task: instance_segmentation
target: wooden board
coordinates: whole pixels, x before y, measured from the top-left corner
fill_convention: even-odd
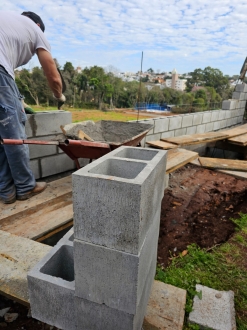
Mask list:
[[[36,240],[55,231],[61,230],[72,224],[73,216],[72,193],[71,176],[48,183],[47,189],[42,193],[37,195],[26,201],[17,201],[13,204],[6,205],[1,203],[0,206],[0,229],[16,235]]]
[[[247,124],[243,124],[245,125],[238,126],[231,129],[225,130],[224,129],[223,133],[228,134],[228,138],[230,138],[241,135],[247,133]]]
[[[28,305],[27,272],[51,250],[51,247],[31,240],[16,236],[0,230],[0,293],[10,298],[23,304]]]
[[[194,159],[198,157],[198,153],[189,150],[178,148],[174,149],[172,149],[168,151],[167,161],[166,174],[170,173],[183,166],[188,163]]]
[[[190,145],[203,143],[207,143],[213,141],[222,140],[227,138],[229,136],[223,132],[209,132],[207,133],[197,134],[178,136],[179,137],[161,138],[162,142],[163,141],[176,144],[181,146],[186,145]]]
[[[243,171],[243,172],[247,171],[247,161],[237,160],[229,159],[209,158],[203,157],[199,157],[199,160],[202,166],[207,168],[214,169],[234,170],[239,171]]]
[[[153,147],[166,150],[176,148],[178,147],[178,145],[170,143],[163,141],[158,140],[156,141],[146,141],[146,145],[147,144]]]
[[[247,146],[247,134],[242,134],[244,135],[237,136],[226,140],[230,143],[242,146]]]

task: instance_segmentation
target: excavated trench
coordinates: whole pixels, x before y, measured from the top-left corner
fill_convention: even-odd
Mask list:
[[[189,164],[181,168],[170,174],[169,181],[169,185],[165,192],[161,208],[161,215],[160,230],[158,250],[158,263],[165,267],[169,264],[171,257],[176,256],[187,248],[188,245],[194,243],[203,248],[209,248],[227,241],[235,231],[235,226],[231,219],[240,217],[238,212],[247,213],[247,189],[246,180],[236,178],[218,171],[213,171]]]

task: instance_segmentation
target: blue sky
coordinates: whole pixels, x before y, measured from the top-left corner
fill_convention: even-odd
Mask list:
[[[137,72],[141,65],[141,54],[143,50],[143,71],[152,68],[159,71],[172,71],[175,67],[180,74],[192,71],[197,68],[203,69],[208,66],[219,69],[225,74],[238,74],[247,55],[247,39],[246,35],[247,27],[247,0],[236,1],[222,0],[106,0],[74,0],[44,0],[40,1],[28,0],[1,0],[1,8],[17,12],[28,11],[33,11],[42,17],[46,27],[45,33],[52,47],[52,56],[56,58],[62,67],[66,61],[72,62],[74,67],[81,66],[81,67],[97,65],[106,68],[113,67],[122,72]],[[30,68],[39,64],[35,55],[28,65]]]

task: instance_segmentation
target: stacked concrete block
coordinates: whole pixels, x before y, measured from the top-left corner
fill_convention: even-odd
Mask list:
[[[131,329],[140,330],[155,273],[161,201],[163,197],[165,185],[166,151],[126,147],[121,147],[88,165],[73,174],[74,230],[75,286],[77,321],[82,329],[106,329],[110,330],[121,329],[127,330]]]
[[[179,116],[168,117],[170,118],[169,125],[169,130],[171,130],[180,129],[182,126],[182,116],[178,115]]]
[[[67,171],[70,170],[75,169],[75,163],[55,145],[41,145],[35,144],[33,145],[29,145],[30,159],[30,166],[34,174],[36,179]],[[70,112],[58,110],[56,111],[52,111],[38,112],[31,115],[27,115],[26,132],[28,139],[46,141],[56,140],[62,132],[59,126],[71,123],[72,117]]]
[[[28,279],[29,297],[31,308],[32,317],[61,329],[74,330],[76,329],[76,325],[75,320],[76,316],[74,302],[75,281],[74,280],[74,269],[73,244],[67,239],[56,245],[28,274]]]

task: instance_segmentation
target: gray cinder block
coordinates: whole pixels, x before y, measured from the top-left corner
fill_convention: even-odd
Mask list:
[[[73,246],[74,236],[74,227],[72,227],[57,243],[56,245],[66,245]]]
[[[186,128],[180,128],[182,129],[178,129],[174,131],[174,136],[179,136],[186,135]]]
[[[182,126],[182,116],[178,116],[180,115],[176,116],[170,117],[169,126],[169,130],[171,130],[180,129]]]
[[[236,109],[236,108],[238,104],[238,100],[236,100],[237,98],[236,96],[234,100],[234,96],[233,99],[225,100],[223,100],[222,105],[222,109],[225,110],[231,110]]]
[[[196,132],[196,130],[197,126],[190,126],[192,127],[187,127],[186,134],[188,135],[197,133]]]
[[[198,125],[196,128],[196,133],[205,133],[206,125],[204,124],[200,124],[202,125]]]
[[[111,330],[141,330],[148,302],[155,273],[153,271],[156,265],[156,261],[154,258],[152,261],[152,266],[148,277],[144,286],[144,289],[141,296],[140,303],[137,307],[137,311],[136,314],[132,314],[109,307],[104,304],[100,304],[84,299],[75,296],[75,306],[77,313],[77,321],[78,329],[87,329],[100,330],[104,329]]]
[[[31,160],[29,163],[31,169],[34,175],[35,179],[39,179],[41,177],[39,165],[39,160],[35,159],[37,160]]]
[[[228,111],[224,110],[219,110],[219,120],[221,120],[225,119],[226,116],[226,112]]]
[[[33,144],[29,144],[28,147],[29,147],[30,159],[39,158],[52,155],[57,154],[57,146],[55,145],[45,145]],[[50,141],[56,139],[56,136],[52,135],[53,136],[47,136],[38,138],[31,138],[30,140]]]
[[[202,122],[203,114],[201,113],[196,113],[194,114],[193,115],[193,125],[194,125],[196,126],[201,124]]]
[[[247,90],[247,84],[243,83],[244,84],[237,84],[235,88],[235,91],[238,92],[245,92],[246,94]]]
[[[132,314],[136,314],[147,278],[151,275],[153,281],[156,268],[157,250],[157,244],[159,232],[160,214],[160,210],[157,210],[154,222],[151,226],[144,241],[143,245],[139,254],[135,255],[80,241],[75,238],[74,242],[75,274],[75,295],[81,298],[100,304],[105,304],[106,306]]]
[[[204,113],[203,111],[203,116],[202,123],[205,124],[210,122],[211,121],[212,113],[211,111],[205,111]]]
[[[33,137],[49,135],[61,133],[60,125],[63,125],[70,124],[72,120],[72,116],[70,112],[61,110],[55,110],[57,111],[38,112],[34,114],[30,115],[27,115],[28,119],[26,123],[26,133],[28,137]]]
[[[169,123],[169,118],[159,118],[154,120],[155,125],[154,128],[154,133],[160,133],[166,131],[168,131]]]
[[[232,97],[232,99],[236,99],[242,101],[242,100],[246,100],[247,98],[247,93],[241,92],[233,92]]]
[[[161,202],[164,192],[164,183],[166,167],[166,152],[162,150],[157,150],[145,148],[131,148],[135,152],[152,155],[150,160],[138,160],[131,157],[124,158],[120,157],[124,149],[130,149],[130,147],[120,147],[112,152],[96,160],[92,163],[77,171],[72,176],[74,215],[74,222],[75,238],[83,241],[134,254],[138,254],[145,238],[147,231],[152,223],[157,209],[160,209]]]
[[[214,122],[218,120],[219,116],[219,110],[213,110],[212,112],[211,121]]]
[[[193,122],[193,115],[184,115],[182,118],[182,128],[192,126]]]
[[[194,297],[193,306],[193,311],[189,315],[189,322],[198,324],[203,327],[207,327],[216,330],[236,330],[235,312],[234,305],[234,291],[219,291],[200,285],[196,285],[196,291],[202,293],[202,300],[197,296]]]
[[[65,330],[75,330],[75,323],[74,288],[75,284],[74,279],[74,270],[73,247],[68,245],[56,245],[28,274],[28,286],[32,317],[33,317],[41,321]]]
[[[44,177],[63,172],[70,170],[75,169],[75,165],[74,161],[65,154],[64,153],[62,154],[58,154],[53,156],[45,157],[40,160],[42,177]]]

